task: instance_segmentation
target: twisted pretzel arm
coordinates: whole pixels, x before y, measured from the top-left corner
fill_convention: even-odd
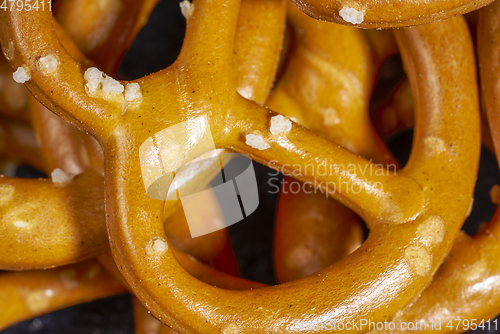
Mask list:
[[[100,122],[98,118],[92,120],[96,125],[94,131],[104,145],[107,169],[106,177],[107,223],[114,256],[129,284],[152,312],[176,328],[207,333],[220,331],[227,323],[251,332],[278,329],[290,324],[291,320],[310,316],[303,308],[318,295],[313,285],[342,287],[337,295],[318,300],[321,314],[331,315],[334,320],[360,317],[380,319],[409,303],[429,281],[430,277],[451,245],[452,235],[445,235],[444,241],[435,247],[423,263],[415,257],[424,247],[412,247],[407,246],[422,237],[417,234],[418,227],[427,225],[434,215],[442,215],[444,229],[455,230],[466,214],[475,174],[459,175],[457,170],[443,165],[441,153],[422,157],[412,157],[409,168],[400,175],[383,177],[361,177],[357,174],[347,175],[336,169],[326,178],[337,182],[342,180],[362,183],[361,199],[349,194],[338,195],[364,215],[372,226],[370,238],[358,251],[317,276],[305,278],[292,284],[249,291],[228,291],[209,286],[189,276],[176,261],[162,231],[162,202],[147,197],[145,193],[136,191],[143,186],[138,158],[138,145],[162,127],[205,112],[209,117],[211,128],[220,135],[214,139],[219,146],[236,146],[248,129],[265,130],[271,115],[269,111],[239,97],[234,91],[234,84],[226,82],[230,69],[232,45],[238,2],[232,1],[226,3],[197,1],[192,18],[199,18],[199,26],[189,23],[185,46],[177,64],[168,70],[138,81],[146,87],[141,111],[152,106],[152,94],[160,91],[167,96],[181,96],[181,101],[168,97],[169,107],[178,115],[161,114],[162,110],[143,114],[145,125],[137,124],[137,112],[128,112],[117,122]],[[419,156],[424,153],[423,145],[429,137],[448,141],[446,125],[458,126],[477,124],[477,96],[458,97],[459,105],[452,120],[439,107],[448,110],[456,89],[474,83],[473,54],[461,20],[453,20],[434,29],[416,28],[415,35],[421,34],[419,47],[430,53],[440,54],[444,51],[428,40],[437,32],[445,36],[454,31],[460,37],[450,43],[463,58],[459,60],[463,75],[450,74],[448,64],[437,67],[440,76],[447,77],[455,84],[440,88],[448,99],[430,101],[436,105],[419,118],[415,150]],[[283,144],[274,138],[270,150],[259,152],[250,149],[251,154],[263,161],[283,157],[283,163],[301,161],[300,167],[314,159],[308,157],[301,159],[307,143],[317,140],[323,147],[310,149],[313,155],[323,154],[328,157],[318,160],[339,167],[341,163],[360,163],[361,167],[369,164],[326,140],[295,125]],[[459,134],[453,143],[455,154],[445,155],[452,166],[465,165],[475,172],[478,152],[474,134]],[[360,290],[354,293],[365,296],[367,283],[385,287],[384,291],[371,291],[371,299],[357,309],[346,310],[341,307],[352,297],[352,282],[346,286],[340,277],[353,279]],[[400,207],[389,200],[404,193],[411,193],[411,203],[403,213],[397,211]],[[440,167],[426,179],[418,178],[426,161]],[[189,79],[189,72],[201,65],[200,78],[211,80],[217,89],[204,85],[207,81]],[[456,198],[458,193],[463,202],[444,209],[440,207],[447,198]],[[208,18],[219,20],[224,27],[217,35],[214,27],[207,27]],[[381,267],[371,262],[366,267],[366,258],[379,255],[387,264]],[[275,319],[262,319],[260,305],[268,305]],[[446,173],[452,180],[453,189],[445,189],[441,181]],[[368,188],[377,180],[384,181],[384,192]],[[437,116],[444,117],[446,121],[431,125],[426,119]],[[253,113],[252,120],[234,114],[237,110]],[[376,293],[389,295],[380,312],[380,296]],[[206,52],[212,45],[222,45],[220,52]],[[415,56],[410,60],[418,62],[434,60]],[[409,175],[423,185],[424,189],[403,174]],[[386,204],[380,213],[375,204]],[[214,64],[213,68],[204,66],[207,60]],[[208,102],[208,97],[214,97],[218,104]],[[368,198],[367,193],[377,195],[376,200]],[[175,74],[166,81],[163,74]],[[402,41],[413,47],[403,34]],[[6,13],[10,17],[23,15],[16,13]],[[424,191],[427,208],[423,208]],[[287,143],[291,152],[282,148]],[[91,124],[83,116],[86,127]],[[289,309],[294,302],[300,306]],[[303,178],[312,176],[304,171]],[[200,299],[193,298],[194,290]],[[102,123],[109,127],[107,133]],[[404,223],[396,226],[390,222]],[[366,212],[372,208],[376,213]],[[189,324],[182,319],[190,319]]]
[[[357,29],[313,20],[294,7],[289,7],[289,20],[293,29],[292,45],[283,76],[278,83],[267,103],[270,108],[294,119],[299,123],[315,130],[354,152],[375,159],[376,163],[393,164],[394,170],[397,164],[373,128],[368,111],[369,95],[375,79],[373,73],[377,70],[371,64],[374,59],[386,58],[387,42],[371,53],[367,36]],[[324,268],[349,254],[362,244],[363,234],[359,219],[351,210],[317,190],[285,176],[282,182],[275,223],[274,264],[278,282],[285,282],[300,278]],[[372,39],[387,40],[387,33],[381,36],[373,34]]]
[[[268,0],[264,1],[242,0],[238,17],[236,31],[234,39],[234,53],[233,57],[234,73],[237,91],[248,99],[263,103],[269,94],[278,65],[283,39],[283,34],[285,22],[286,6],[285,0]],[[226,230],[221,230],[193,239],[189,232],[183,209],[178,210],[172,215],[168,214],[171,206],[164,211],[164,217],[168,217],[165,223],[166,234],[175,246],[198,259],[213,264],[218,270],[221,262],[225,262],[223,268],[237,273],[237,268],[230,247]],[[206,220],[211,219],[211,214],[219,205],[217,200],[210,204],[205,203],[206,209],[199,209],[205,216]],[[223,237],[222,242],[216,243],[207,241]],[[234,263],[232,270],[229,261]],[[254,38],[259,38],[256,43]],[[225,260],[221,259],[225,255]]]
[[[411,307],[401,312],[393,321],[396,328],[401,328],[401,323],[420,322],[428,324],[416,332],[423,333],[439,332],[444,333],[458,333],[473,329],[472,320],[478,325],[484,320],[494,318],[500,311],[500,285],[497,278],[500,273],[500,265],[498,259],[500,252],[500,246],[498,242],[500,235],[500,209],[497,208],[494,216],[486,229],[478,235],[472,238],[462,232],[458,237],[446,259],[437,272],[431,284]],[[437,329],[436,323],[441,323],[441,329]],[[374,331],[378,333],[383,333],[391,331]],[[457,318],[463,320],[458,322]]]
[[[0,214],[1,220],[0,229],[3,240],[0,244],[0,268],[12,270],[35,269],[49,268],[88,259],[108,250],[105,226],[102,218],[104,214],[103,195],[104,191],[102,177],[92,170],[76,177],[72,182],[65,184],[55,184],[48,180],[21,179],[0,177]]]
[[[437,94],[431,88],[418,83],[419,93],[425,93],[426,100],[417,106],[420,114],[417,121],[418,128],[413,155],[407,168],[401,172],[419,180],[425,192],[427,207],[414,221],[406,223],[405,214],[398,214],[399,219],[379,221],[371,220],[372,230],[368,241],[354,253],[330,268],[315,275],[285,285],[248,291],[231,291],[214,288],[192,278],[179,266],[165,240],[157,213],[161,211],[163,204],[135,191],[142,186],[135,143],[127,140],[127,150],[119,149],[126,142],[122,140],[113,144],[113,159],[108,155],[111,172],[106,180],[116,191],[107,191],[110,205],[108,225],[113,253],[125,277],[139,297],[156,316],[176,329],[187,331],[209,333],[231,328],[238,328],[244,332],[292,330],[289,326],[293,319],[314,319],[307,310],[312,299],[316,301],[316,312],[322,317],[327,314],[331,319],[345,321],[359,317],[367,319],[379,319],[396,312],[401,306],[410,303],[429,282],[432,274],[451,247],[451,243],[465,216],[470,203],[479,153],[479,137],[473,132],[461,133],[455,138],[450,137],[448,125],[459,127],[472,124],[479,130],[479,118],[477,93],[461,97],[456,90],[475,84],[473,50],[465,24],[460,18],[436,25],[414,28],[401,33],[399,44],[408,54],[409,66],[420,68],[430,63],[435,72],[423,71],[426,80],[433,81],[438,77],[446,77],[451,84],[438,87],[445,99],[427,99]],[[288,136],[289,149],[297,150],[298,143],[314,139],[325,146],[324,151],[311,149],[314,157],[332,147],[329,158],[336,155],[335,146],[295,125]],[[449,36],[451,30],[461,37],[449,41],[453,53],[463,57],[454,65],[461,67],[455,69],[447,63],[442,64],[429,55],[444,53],[443,47],[435,43],[435,36]],[[250,103],[244,103],[247,109],[253,116],[250,126],[243,126],[245,117],[238,118],[238,134],[245,133],[251,127],[263,130],[272,114]],[[284,152],[276,139],[270,139],[271,150],[250,152],[263,161],[277,158],[285,161],[298,152]],[[425,152],[430,143],[439,139],[453,143],[453,152]],[[315,286],[327,289],[334,285],[337,294],[319,298]],[[135,135],[131,124],[117,129],[120,139]],[[344,308],[346,301],[355,300],[358,293],[365,304]],[[367,263],[365,256],[382,258],[385,264],[381,268],[379,263]],[[352,156],[337,147],[339,161],[347,163],[345,156]],[[432,239],[432,255],[419,242],[425,242]],[[436,243],[433,237],[437,229],[442,231],[442,242]],[[456,166],[467,166],[472,172],[466,176]],[[446,175],[457,181],[450,184],[439,181]],[[430,162],[432,174],[422,171]],[[450,200],[458,197],[460,201],[448,207]],[[367,291],[367,286],[385,287],[381,289]],[[452,160],[449,166],[443,165],[442,159]],[[273,318],[262,317],[262,312],[269,312]],[[440,122],[430,123],[430,118],[444,119]],[[354,162],[365,161],[351,157]],[[417,76],[410,68],[410,76]],[[383,300],[383,312],[379,311]],[[189,325],[182,319],[190,319]],[[124,203],[135,203],[131,207]]]
[[[405,27],[434,22],[470,12],[480,8],[490,3],[490,0],[475,1],[459,0],[455,0],[442,2],[410,1],[400,2],[387,0],[381,1],[342,1],[320,0],[291,0],[295,5],[304,12],[315,19],[365,28],[390,28]],[[349,10],[355,10],[356,16],[352,17]]]
[[[83,76],[85,69],[76,59],[82,61],[86,59],[78,52],[76,47],[72,47],[70,51],[65,50],[73,44],[60,30],[49,11],[43,11],[31,12],[27,15],[16,11],[3,11],[0,16],[1,27],[0,38],[3,50],[12,50],[11,57],[7,57],[10,64],[15,68],[23,67],[29,74],[30,80],[26,82],[26,86],[37,99],[48,108],[63,118],[81,129],[94,133],[105,133],[103,125],[111,125],[117,121],[122,112],[123,106],[103,99],[95,99],[86,94]],[[45,75],[39,68],[39,59],[50,54],[54,56],[58,62],[56,72],[51,75]],[[34,43],[30,36],[34,31],[40,32]],[[65,47],[61,44],[60,37]],[[85,66],[90,64],[85,62]]]
[[[115,295],[127,291],[121,283],[105,271],[101,265],[94,259],[76,264],[43,271],[1,272],[0,277],[0,324],[1,330],[17,322],[77,304]]]
[[[368,110],[371,92],[375,82],[375,75],[381,63],[378,58],[387,57],[383,51],[369,47],[367,35],[358,29],[313,20],[293,6],[289,6],[288,18],[293,30],[293,43],[283,76],[277,84],[266,104],[270,108],[294,119],[300,124],[318,132],[351,151],[382,165],[397,164],[373,126]],[[373,59],[377,59],[377,64],[373,64]]]
[[[278,66],[284,36],[287,0],[270,0],[260,1],[242,0],[239,12],[238,23],[234,45],[234,54],[236,85],[236,89],[243,97],[263,104],[268,96],[272,86]]]

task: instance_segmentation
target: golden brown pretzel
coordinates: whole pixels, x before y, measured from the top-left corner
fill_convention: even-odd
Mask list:
[[[475,1],[453,0],[438,2],[412,1],[401,2],[395,1],[343,1],[321,0],[292,0],[295,5],[307,14],[315,19],[347,25],[351,25],[364,28],[389,28],[404,27],[434,22],[470,12],[480,8],[490,3],[490,0],[480,1]]]
[[[0,176],[0,209],[2,220],[0,227],[2,238],[0,245],[0,269],[21,270],[43,268],[50,268],[88,259],[109,249],[107,244],[105,227],[101,221],[104,213],[102,176],[90,170],[75,177],[71,183],[53,183],[49,180],[24,179],[8,178]]]
[[[139,252],[141,256],[132,249],[126,249],[130,246],[148,245],[151,239],[162,235],[156,212],[161,211],[161,207],[151,199],[147,198],[145,194],[139,195],[131,189],[141,189],[138,158],[135,151],[146,137],[147,133],[138,134],[136,129],[129,132],[128,126],[135,126],[127,119],[132,119],[135,113],[129,110],[121,117],[121,107],[85,96],[83,89],[84,81],[75,75],[84,71],[78,71],[78,65],[57,48],[55,36],[42,30],[44,50],[58,50],[58,55],[65,64],[64,87],[75,93],[83,103],[77,110],[75,102],[60,97],[61,81],[56,78],[45,78],[36,72],[34,55],[40,54],[39,45],[21,47],[22,41],[16,37],[14,47],[21,54],[12,61],[15,67],[23,65],[30,69],[32,78],[28,84],[38,97],[48,103],[47,97],[41,94],[50,95],[43,82],[53,80],[54,93],[51,98],[57,102],[56,112],[63,114],[63,110],[79,120],[80,124],[93,132],[105,146],[106,162],[110,168],[107,174],[107,194],[110,198],[107,212],[109,216],[108,225],[116,259],[120,263],[129,282],[151,310],[179,328],[188,326],[181,321],[184,317],[192,319],[191,325],[200,330],[215,331],[222,324],[212,323],[217,317],[203,318],[206,316],[220,314],[222,318],[228,317],[227,309],[231,300],[217,297],[219,309],[210,309],[203,316],[196,314],[186,305],[170,305],[169,300],[172,296],[161,291],[166,286],[174,287],[173,282],[179,278],[197,291],[203,291],[205,298],[215,298],[215,293],[239,299],[245,304],[236,304],[248,312],[238,325],[244,329],[245,322],[255,320],[258,310],[253,301],[269,294],[277,307],[286,302],[286,298],[276,298],[286,291],[288,294],[301,289],[309,279],[303,280],[297,284],[279,288],[254,290],[253,292],[230,292],[208,287],[186,275],[174,260],[171,251],[162,254],[163,266],[151,268],[151,264],[158,262],[157,254]],[[442,197],[448,193],[439,188],[440,184],[434,184],[437,177],[446,173],[457,178],[457,173],[448,169],[440,163],[439,155],[448,153],[432,151],[436,154],[426,154],[423,150],[423,146],[452,140],[446,136],[446,127],[441,123],[430,129],[425,119],[437,113],[447,120],[448,125],[466,122],[470,125],[478,124],[477,117],[474,113],[477,109],[477,97],[473,95],[461,98],[459,102],[465,104],[454,111],[461,117],[453,117],[442,113],[440,109],[450,110],[450,99],[439,100],[427,99],[421,102],[435,108],[420,118],[418,140],[413,158],[408,167],[397,176],[373,177],[348,176],[336,171],[323,179],[339,184],[341,180],[360,181],[361,191],[360,197],[344,194],[335,195],[363,215],[372,228],[371,239],[348,259],[354,263],[349,269],[355,269],[356,264],[364,259],[363,250],[375,254],[384,254],[388,264],[382,269],[400,270],[395,281],[403,283],[399,288],[417,288],[415,293],[395,296],[387,302],[392,313],[402,304],[408,303],[429,280],[428,273],[432,273],[451,244],[452,238],[446,237],[443,243],[435,247],[439,250],[433,253],[432,263],[424,263],[425,274],[419,278],[407,267],[401,268],[399,265],[405,254],[409,255],[410,265],[416,265],[411,260],[411,253],[415,248],[405,248],[415,235],[418,226],[424,226],[434,214],[446,216],[445,226],[456,230],[467,210],[472,189],[473,175],[460,175],[464,181],[454,185],[453,196],[460,195],[462,202],[442,209]],[[230,89],[217,90],[218,101],[209,102],[207,98],[203,103],[210,105],[215,104],[209,119],[213,133],[224,133],[224,128],[218,124],[227,124],[228,119],[216,112],[224,101],[233,108],[229,120],[234,117],[236,129],[229,133],[228,138],[217,138],[217,143],[223,146],[233,146],[240,150],[248,150],[241,137],[250,127],[259,132],[273,147],[268,151],[250,150],[251,154],[262,161],[278,158],[284,163],[295,158],[304,160],[298,165],[302,167],[313,159],[301,157],[307,143],[317,142],[322,149],[308,145],[309,153],[320,161],[336,166],[350,162],[359,163],[361,168],[368,165],[365,161],[341,149],[329,142],[294,125],[287,138],[293,145],[287,152],[278,141],[265,133],[267,121],[270,117],[267,111],[232,94]],[[225,83],[221,84],[222,77],[226,77],[228,64],[231,58],[223,53],[216,59],[210,58],[210,53],[197,53],[197,48],[203,48],[210,40],[222,41],[223,49],[232,49],[226,46],[231,37],[237,2],[229,2],[226,7],[219,6],[205,7],[203,0],[195,3],[192,19],[197,18],[196,24],[189,24],[185,46],[177,64],[167,71],[176,75],[187,71],[199,61],[209,59],[219,70],[214,79],[216,86],[226,87]],[[463,29],[463,23],[459,20],[453,20],[432,28],[432,34],[441,33],[446,34],[453,30],[458,31],[459,41],[449,41],[451,47],[460,49],[462,74],[459,76],[445,64],[436,67],[440,75],[447,77],[455,84],[446,87],[444,94],[452,94],[453,90],[475,83],[472,62],[472,51]],[[476,168],[478,147],[473,133],[467,133],[453,139],[453,151],[456,155],[446,155],[454,164],[467,165],[473,172]],[[441,50],[431,41],[423,37],[430,37],[429,27],[422,27],[402,33],[403,51],[414,47],[414,42],[427,52],[436,53]],[[50,15],[41,13],[28,17],[18,13],[6,13],[2,18],[4,24],[7,15],[18,32],[28,38],[29,32],[16,22],[20,17],[24,23],[31,23],[36,27],[43,22],[50,24]],[[194,108],[206,106],[199,102],[206,98],[202,93],[212,94],[211,89],[189,80],[185,74],[179,78],[185,93],[195,90],[198,94]],[[157,80],[165,72],[139,81],[144,90],[141,111],[145,111],[154,88],[149,81]],[[216,38],[211,26],[204,24],[209,16],[218,18],[227,24]],[[397,196],[408,192],[412,193],[412,201],[408,202],[404,211],[398,212],[390,211],[399,208]],[[383,272],[378,266],[367,268],[360,279],[360,283],[368,277],[383,278],[377,275]],[[341,289],[338,295],[320,306],[330,309],[337,302],[343,301],[347,290]],[[384,183],[385,188],[377,193],[380,197],[374,198],[366,196],[374,191],[368,187],[379,180]],[[137,216],[139,208],[134,205],[125,213],[121,211],[123,201],[129,197],[134,204],[142,203],[141,216]],[[423,186],[426,200],[433,204],[422,212],[423,196],[416,183],[410,179],[408,175],[417,180]],[[400,236],[397,240],[391,239],[391,244],[383,243],[379,246],[375,240],[382,241],[383,231]],[[432,174],[428,175],[429,182],[419,174],[423,167],[422,160],[430,162]],[[2,44],[9,43],[6,34],[14,33],[10,25],[2,24]],[[176,90],[172,88],[176,82],[162,80],[164,89],[174,97]],[[160,129],[155,119],[155,124],[143,116],[148,131],[154,132]],[[248,326],[254,329],[268,327],[265,319],[259,319]],[[382,225],[380,221],[393,221],[404,222],[416,218],[415,222],[399,225]],[[208,78],[215,73],[210,69],[204,68],[197,71],[202,78]],[[173,124],[181,120],[180,115],[169,115],[172,119],[164,119],[165,124]],[[420,67],[421,58],[415,49],[411,53],[412,60]],[[246,110],[252,114],[252,118],[238,116],[235,110]],[[154,276],[163,277],[165,284],[156,289],[156,280],[150,278]],[[176,295],[187,293],[186,287],[175,284]],[[129,220],[140,217],[141,227],[129,225]],[[125,152],[118,143],[126,138],[126,148],[134,150]],[[160,243],[152,244],[154,252],[162,248],[161,239],[156,239]],[[156,304],[169,305],[170,309],[162,313]],[[151,261],[142,270],[137,264],[145,259]],[[293,316],[303,316],[299,307],[290,312]],[[327,284],[335,281],[333,272],[324,271],[324,274],[330,273]],[[392,259],[387,259],[388,250],[398,250]],[[299,178],[306,180],[311,178],[304,169]],[[295,299],[307,298],[307,293],[303,290]],[[329,270],[338,272],[346,269],[338,265]],[[375,320],[377,311],[374,307],[368,311]],[[410,43],[404,34],[409,34],[417,40]],[[105,113],[100,114],[98,107],[108,106]],[[115,128],[112,136],[105,130],[110,126]],[[177,111],[179,102],[168,100]],[[142,285],[138,285],[137,275],[144,278]],[[153,300],[147,290],[160,297]],[[148,269],[148,278],[144,277],[142,271]],[[253,295],[253,300],[246,300],[245,295]],[[180,298],[182,303],[189,302],[191,296],[184,300]],[[381,210],[373,207],[383,203]],[[374,209],[372,211],[362,210],[361,207]],[[237,316],[243,317],[243,312],[237,312]],[[327,150],[331,151],[327,156],[323,153]],[[421,274],[417,265],[414,270]],[[161,276],[154,275],[159,269]],[[124,132],[132,137],[123,137]],[[382,279],[394,279],[395,277],[385,277]],[[440,194],[433,196],[433,190]],[[429,73],[430,78],[437,73]],[[178,316],[178,311],[182,313],[183,317]],[[431,145],[434,149],[441,146]],[[28,53],[34,57],[29,59]],[[397,229],[402,233],[394,233]],[[432,191],[430,185],[435,186]]]
[[[16,322],[73,305],[115,295],[126,291],[121,283],[105,271],[103,267],[95,260],[89,260],[76,264],[43,271],[5,272],[0,272],[0,306],[2,310],[0,314],[0,329],[3,329]]]
[[[289,7],[289,21],[293,29],[293,38],[284,73],[268,101],[267,105],[278,112],[296,119],[299,123],[315,130],[356,153],[373,158],[376,163],[392,164],[392,169],[396,171],[397,163],[373,129],[368,111],[369,98],[374,81],[377,64],[390,54],[390,40],[385,33],[381,37],[375,33],[363,34],[360,30],[313,20],[294,7]],[[363,236],[359,219],[352,211],[317,190],[285,176],[282,183],[275,225],[274,264],[278,282],[285,282],[302,277],[324,268],[346,256],[360,246]],[[368,40],[373,41],[372,47],[383,41],[376,52],[367,47]]]
[[[480,234],[472,238],[461,232],[446,260],[438,270],[431,284],[411,307],[402,310],[392,322],[395,329],[403,328],[403,324],[411,324],[417,333],[458,333],[478,329],[482,326],[488,330],[496,329],[494,323],[485,322],[495,317],[500,312],[499,283],[497,279],[500,269],[498,258],[500,251],[498,240],[500,233],[500,210],[498,209],[487,228]],[[400,332],[395,330],[391,331],[388,327],[381,331],[372,331],[378,333]],[[414,325],[419,323],[423,325]]]
[[[69,168],[68,172],[78,172],[87,168],[89,163],[81,159],[78,154],[83,147],[79,147],[78,143],[79,141],[77,133],[70,127],[66,126],[57,119],[59,118],[50,118],[50,116],[47,112],[43,107],[41,108],[33,104],[33,106],[39,110],[34,114],[36,118],[39,125],[39,132],[47,133],[48,137],[46,140],[41,140],[46,144],[45,146],[53,148],[51,151],[47,152],[46,157],[51,161],[50,166],[55,167],[63,167],[63,163],[70,163],[73,169]],[[73,144],[73,146],[66,147],[66,151],[58,152],[53,149],[61,146],[56,142],[61,139],[68,141],[69,144]],[[255,81],[255,84],[260,84],[260,82],[263,78],[262,74],[255,73],[255,69],[259,69],[259,67],[254,65],[254,74],[252,78],[245,80],[250,81]],[[199,264],[197,267],[196,264],[190,272],[196,276],[201,277],[199,278],[204,279],[203,274],[199,269]],[[216,274],[218,275],[214,276],[216,280],[213,284],[220,284],[220,275]],[[276,63],[274,66],[270,63],[268,57],[267,62],[268,63],[267,67],[271,66],[270,71],[276,68]],[[58,135],[58,137],[53,136],[49,129],[56,132]],[[284,2],[282,0],[280,6],[278,2],[274,2],[279,6],[283,7]],[[253,30],[249,29],[243,31],[246,33]],[[190,268],[189,261],[185,267]],[[205,278],[206,281],[210,282],[210,278]],[[279,17],[275,17],[275,21],[276,19],[279,23]],[[89,229],[90,231],[94,230],[91,226]],[[93,154],[87,154],[92,158]],[[252,283],[251,287],[252,286],[259,286]],[[73,211],[67,209],[62,211]],[[95,219],[97,222],[102,219]],[[260,29],[262,30],[266,27],[262,27]],[[266,65],[260,67],[266,68]],[[272,12],[276,13],[276,10],[272,11]],[[259,87],[261,91],[262,91],[262,87]],[[66,153],[70,153],[69,157]],[[231,284],[226,287],[231,287]],[[269,87],[270,83],[269,81],[268,85]],[[258,92],[256,96],[259,96]],[[261,96],[264,93],[260,93]],[[274,41],[276,38],[274,36]],[[262,100],[262,96],[260,99]]]

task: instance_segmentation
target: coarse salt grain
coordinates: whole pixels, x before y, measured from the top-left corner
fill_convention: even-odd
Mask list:
[[[39,59],[37,65],[38,68],[40,72],[44,75],[49,75],[57,71],[57,66],[58,68],[59,63],[56,57],[52,54],[49,54],[45,56],[40,58]]]
[[[157,239],[153,241],[152,247],[155,252],[165,252],[168,248],[168,246],[166,242],[161,239]]]
[[[284,132],[288,132],[292,129],[292,124],[290,120],[289,120],[285,117],[281,115],[278,115],[271,118],[270,131],[273,135],[276,135]]]
[[[265,142],[261,136],[252,134],[248,134],[246,137],[246,144],[256,149],[260,150],[264,150],[270,148],[270,145]]]
[[[140,85],[137,83],[129,83],[126,85],[125,92],[125,100],[130,102],[133,101],[138,100],[142,98],[142,95],[140,89]]]
[[[339,11],[339,15],[347,22],[355,24],[359,24],[363,22],[364,18],[364,13],[353,8],[348,7],[344,7]]]
[[[184,16],[186,20],[190,17],[194,9],[194,7],[189,0],[184,0],[179,4],[181,11],[182,15]]]
[[[56,168],[51,174],[52,182],[55,183],[65,183],[69,181],[73,178],[73,175],[69,174],[58,168]]]
[[[31,78],[31,77],[27,70],[23,67],[18,67],[16,71],[13,74],[13,79],[18,83],[25,83],[25,82],[30,80]]]
[[[102,83],[102,91],[105,93],[116,94],[120,94],[124,92],[124,86],[118,81],[106,75]]]
[[[86,84],[85,86],[88,92],[91,93],[95,93],[104,80],[103,72],[102,72],[98,69],[94,67],[91,67],[86,70],[84,74],[84,79],[86,80]]]

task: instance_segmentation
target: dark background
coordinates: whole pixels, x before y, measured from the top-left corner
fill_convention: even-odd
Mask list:
[[[1,334],[20,334],[31,333],[48,334],[57,333],[88,334],[123,334],[134,333],[131,296],[125,294],[118,296],[75,306],[20,323],[1,332]],[[273,222],[277,196],[269,193],[272,188],[268,184],[269,174],[275,172],[254,162],[259,184],[260,205],[258,209],[243,221],[229,227],[230,235],[243,277],[269,284],[275,284],[272,259]],[[120,75],[127,79],[134,79],[168,67],[176,58],[181,46],[185,28],[185,22],[176,0],[163,0],[158,4],[149,21],[125,56],[120,67]],[[464,230],[471,235],[476,233],[478,224],[490,220],[496,206],[490,203],[489,190],[494,184],[500,184],[500,176],[494,154],[483,148],[472,214],[464,225]],[[404,78],[400,59],[394,56],[383,68],[373,95],[381,99]],[[393,138],[388,145],[402,165],[407,161],[411,147],[412,131],[406,131]],[[43,175],[27,166],[21,166],[17,171],[18,177],[39,177]]]

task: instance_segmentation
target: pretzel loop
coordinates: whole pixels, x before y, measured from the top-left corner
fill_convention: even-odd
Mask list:
[[[56,112],[76,119],[95,135],[103,146],[106,166],[105,179],[106,220],[113,256],[126,280],[145,306],[162,321],[181,331],[203,333],[239,331],[245,333],[298,332],[295,322],[355,321],[359,318],[382,321],[413,301],[427,284],[448,251],[469,207],[477,169],[479,138],[476,131],[451,133],[466,126],[470,129],[480,129],[477,92],[465,95],[460,93],[476,84],[473,50],[465,22],[460,18],[398,32],[397,37],[416,97],[417,127],[412,155],[407,167],[397,174],[383,175],[383,168],[374,167],[374,175],[366,175],[361,171],[347,172],[343,167],[353,164],[360,170],[374,165],[333,143],[294,124],[286,136],[271,136],[268,132],[269,122],[274,113],[237,95],[233,80],[225,79],[231,69],[234,32],[239,1],[235,0],[194,1],[194,16],[200,19],[200,28],[190,25],[179,61],[173,67],[137,81],[143,92],[141,104],[123,111],[121,105],[88,96],[84,89],[82,67],[63,50],[53,30],[47,32],[43,28],[52,24],[50,15],[7,12],[0,15],[2,48],[8,46],[9,37],[15,42],[14,49],[21,53],[9,61],[14,67],[25,65],[33,74],[28,85],[35,95],[46,102],[48,95],[60,108]],[[289,172],[297,171],[301,181],[329,182],[356,186],[359,194],[328,189],[329,193],[346,203],[366,220],[371,229],[370,237],[357,251],[326,270],[287,284],[254,290],[232,291],[208,285],[189,275],[178,263],[164,233],[162,212],[166,203],[146,196],[138,149],[148,138],[172,125],[204,116],[212,132],[215,145],[247,153],[257,160],[282,167]],[[65,72],[48,79],[37,72],[35,60],[48,50],[56,52]],[[207,36],[201,28],[211,13],[224,13],[220,51],[212,52],[219,37]],[[262,151],[250,147],[243,142],[246,134],[258,132],[271,147]],[[332,166],[328,174],[317,179],[306,164]],[[42,38],[39,43],[27,44],[33,37],[33,28]],[[175,163],[183,160],[182,154],[170,153]],[[206,68],[206,61],[214,62],[215,69]],[[335,294],[323,294],[318,291],[335,291]],[[315,311],[310,310],[311,301],[315,302]],[[199,69],[201,78],[192,77]],[[159,95],[163,98],[162,104],[157,103]],[[63,92],[72,98],[63,98]]]

